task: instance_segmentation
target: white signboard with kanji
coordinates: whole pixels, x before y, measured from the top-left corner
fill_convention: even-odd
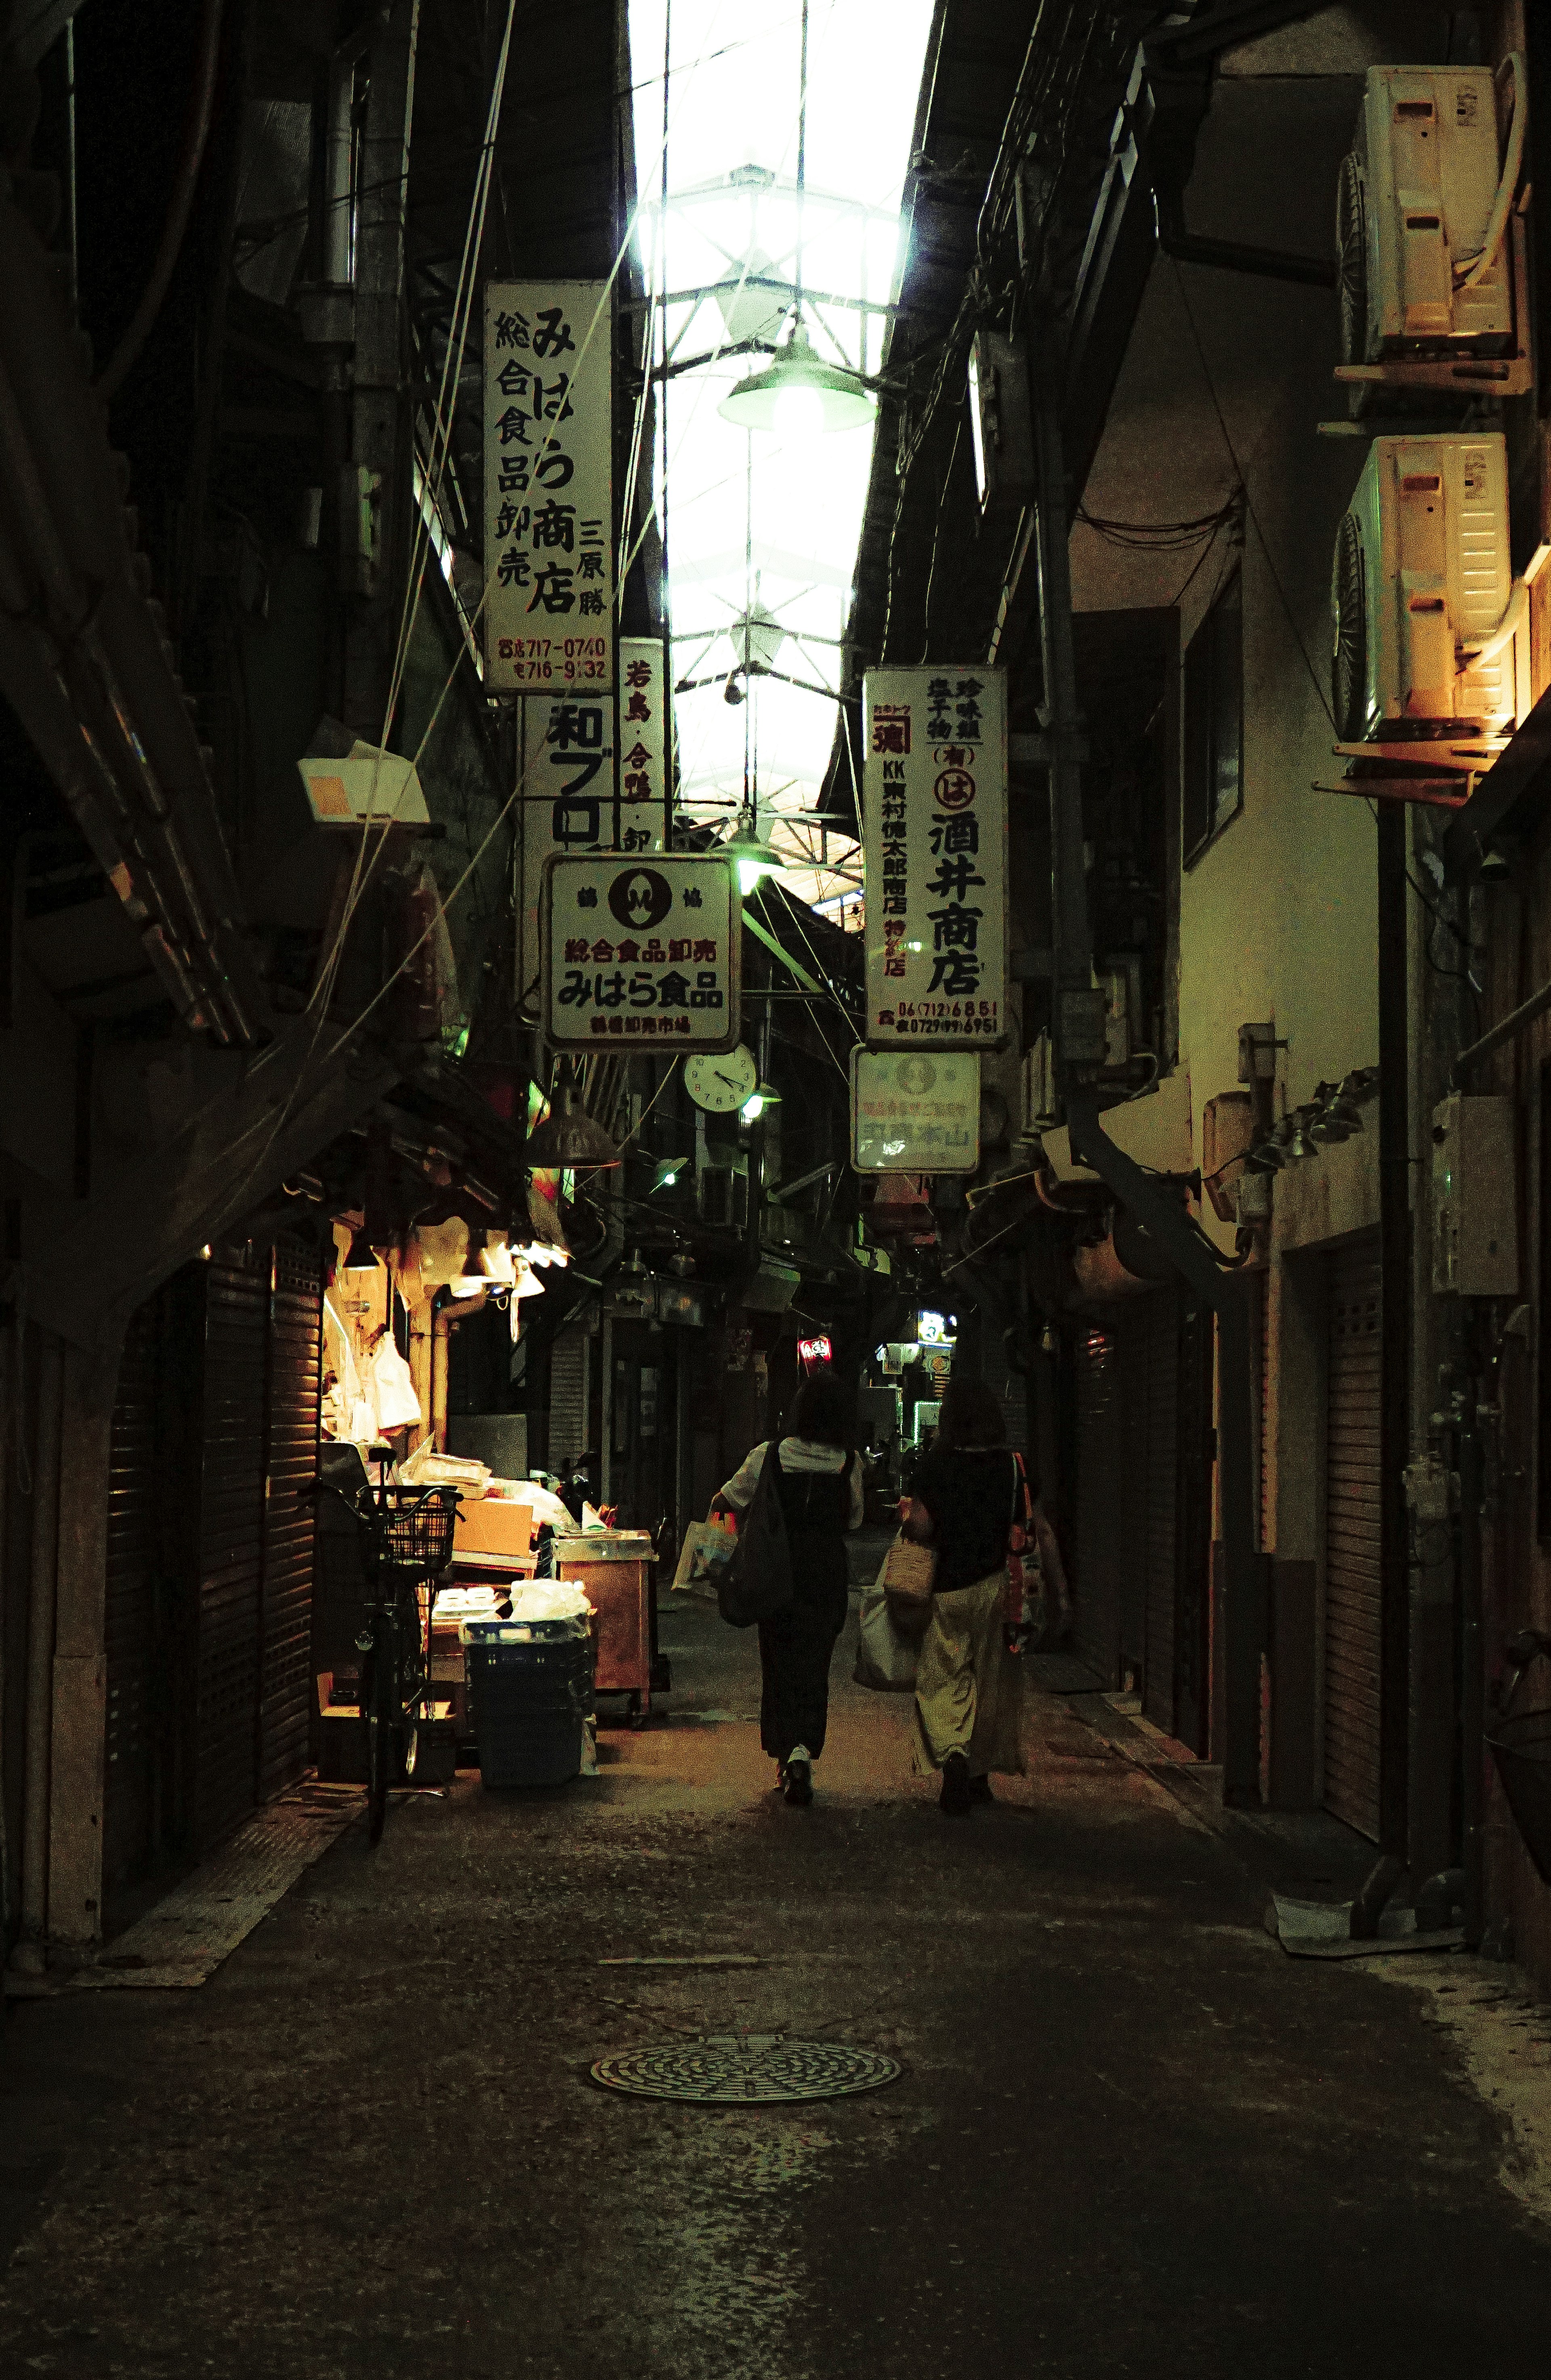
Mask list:
[[[621,638],[619,642],[619,686],[621,848],[631,851],[662,846],[665,795],[673,749],[672,703],[667,686],[662,640],[650,638]],[[627,837],[643,829],[650,838],[646,844]]]
[[[521,704],[521,781],[516,813],[518,820],[519,999],[537,985],[540,967],[539,917],[546,863],[555,853],[612,853],[620,844],[620,820],[617,795],[615,702],[612,693],[577,694],[563,690],[549,696],[529,695]],[[632,848],[648,848],[648,838]]]
[[[485,435],[485,559],[489,584],[483,611],[486,692],[527,688],[612,688],[614,599],[612,476],[612,333],[607,285],[601,282],[548,281],[487,283],[484,319]]]
[[[858,1172],[972,1173],[979,1160],[980,1063],[975,1052],[870,1052],[857,1047],[851,1058],[853,1165]]]
[[[671,1054],[727,1050],[740,1039],[741,908],[734,867],[723,857],[654,853],[635,861],[623,855],[557,855],[547,861],[541,913],[541,1014],[551,1046],[572,1050],[625,1043]]]
[[[1006,1030],[1006,717],[1004,674],[976,665],[930,665],[868,672],[864,685],[864,869],[866,892],[866,1040],[878,1045],[991,1046]]]

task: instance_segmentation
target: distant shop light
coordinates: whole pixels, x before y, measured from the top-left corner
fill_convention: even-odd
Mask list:
[[[832,1361],[832,1342],[830,1335],[820,1333],[810,1337],[798,1339],[797,1347],[799,1359],[804,1367],[809,1369],[829,1366]]]
[[[918,1317],[917,1334],[919,1342],[924,1345],[942,1345],[953,1338],[953,1318],[933,1310],[922,1310]]]

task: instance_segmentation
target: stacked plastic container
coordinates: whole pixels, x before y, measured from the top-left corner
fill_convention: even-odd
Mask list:
[[[468,1696],[483,1786],[495,1789],[556,1785],[576,1778],[582,1767],[585,1723],[593,1704],[593,1652],[588,1619],[574,1618],[465,1621],[459,1632],[465,1653]]]

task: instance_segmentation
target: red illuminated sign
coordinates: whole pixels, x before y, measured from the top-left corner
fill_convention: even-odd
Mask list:
[[[799,1360],[806,1368],[830,1365],[832,1357],[831,1340],[827,1334],[808,1338],[799,1338],[797,1344]]]

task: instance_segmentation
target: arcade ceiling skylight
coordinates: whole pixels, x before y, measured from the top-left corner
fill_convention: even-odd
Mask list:
[[[769,356],[727,349],[762,336],[773,344],[793,327],[792,286],[801,279],[801,321],[818,359],[867,374],[878,369],[886,315],[863,309],[893,298],[900,259],[899,205],[931,15],[927,0],[810,0],[802,192],[798,188],[802,10],[794,5],[755,12],[738,0],[671,0],[667,120],[667,206],[660,205],[666,0],[633,0],[629,11],[642,265],[652,295],[654,362],[699,364],[662,382],[657,479],[665,531],[675,676],[684,806],[689,815],[732,830],[746,802],[761,833],[792,856],[791,889],[840,913],[856,901],[856,846],[810,821],[832,747],[842,655],[871,457],[872,424],[826,432],[810,396],[783,397],[774,430],[745,430],[721,415],[720,403]]]

